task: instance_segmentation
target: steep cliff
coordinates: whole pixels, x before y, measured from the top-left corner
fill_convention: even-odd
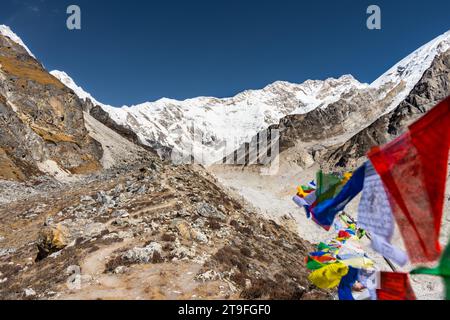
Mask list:
[[[69,174],[79,174],[92,172],[101,168],[100,161],[103,152],[101,146],[89,136],[84,123],[83,112],[83,102],[69,89],[57,79],[48,73],[40,63],[23,47],[0,33],[0,140],[2,164],[0,168],[0,178],[23,180],[28,177],[56,171],[65,172]]]

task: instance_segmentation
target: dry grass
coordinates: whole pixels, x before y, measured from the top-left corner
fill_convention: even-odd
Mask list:
[[[0,148],[0,178],[8,180],[21,181],[25,180],[25,176],[21,170],[14,163],[8,156],[4,150],[4,149]]]
[[[220,263],[226,266],[233,267],[237,267],[242,274],[246,274],[248,270],[248,265],[249,261],[246,256],[243,255],[240,251],[229,246],[225,246],[217,251],[218,252],[214,255],[214,259]]]
[[[73,174],[86,174],[94,172],[96,172],[102,169],[102,167],[100,163],[96,160],[92,159],[91,160],[87,160],[86,163],[74,168],[69,168],[68,170]]]
[[[21,79],[26,79],[31,80],[44,85],[52,85],[58,88],[63,89],[65,88],[61,82],[41,68],[34,62],[24,62],[10,57],[0,56],[0,63],[2,66],[2,70],[9,74],[17,77]]]
[[[78,145],[74,137],[64,134],[65,133],[54,132],[46,128],[39,127],[35,125],[31,125],[32,130],[46,141],[51,142],[57,143],[60,142],[66,142],[73,143]]]
[[[258,299],[287,300],[300,300],[305,292],[305,290],[291,283],[287,283],[284,279],[278,279],[275,281],[265,278],[267,279],[252,279],[252,286],[243,290],[241,294],[242,298],[251,300]]]
[[[120,256],[117,256],[108,261],[105,266],[105,273],[111,273],[115,271],[116,269],[117,268],[121,266],[130,266],[131,264],[130,262],[122,258],[122,256],[118,255]]]
[[[209,219],[208,222],[208,227],[213,230],[219,230],[221,229],[221,225],[218,219]]]

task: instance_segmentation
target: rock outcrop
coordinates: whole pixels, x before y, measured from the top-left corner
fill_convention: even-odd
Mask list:
[[[85,126],[83,116],[83,102],[74,93],[46,71],[43,66],[22,47],[7,37],[0,34],[0,160],[0,178],[18,180],[25,180],[32,176],[57,172],[71,174],[81,174],[95,171],[101,168],[99,161],[103,152],[101,146],[89,136]]]
[[[130,129],[124,126],[120,125],[113,121],[107,112],[103,110],[100,106],[96,105],[88,109],[90,110],[86,110],[91,116],[109,128],[117,132],[125,138],[131,142],[136,144],[140,144],[138,136]],[[87,103],[93,103],[89,101],[91,100],[87,100]]]
[[[385,85],[380,88],[368,88],[352,92],[345,95],[340,99],[324,108],[318,108],[305,114],[291,114],[281,119],[279,124],[273,125],[259,133],[252,140],[254,144],[258,145],[258,164],[267,164],[267,155],[270,155],[274,142],[273,138],[274,130],[279,131],[279,152],[293,152],[315,160],[318,154],[341,141],[345,141],[361,128],[367,126],[380,116],[404,88],[404,82],[392,87]],[[240,164],[249,164],[249,143],[240,146],[241,154],[245,154],[245,162],[238,158],[235,151],[234,159]],[[297,161],[301,166],[305,161],[299,158]],[[267,141],[260,140],[267,138]]]

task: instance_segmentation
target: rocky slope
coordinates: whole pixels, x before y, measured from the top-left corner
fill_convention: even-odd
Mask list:
[[[255,299],[262,298],[285,299],[329,299],[331,294],[314,288],[308,283],[304,255],[313,247],[288,229],[261,217],[225,193],[213,178],[201,169],[165,165],[150,157],[138,165],[132,165],[88,177],[81,182],[59,185],[51,192],[39,192],[39,187],[34,187],[36,193],[22,201],[7,202],[0,206],[0,299],[221,299],[234,298]]]
[[[3,27],[0,34],[0,179],[26,180],[31,176],[35,176],[47,173],[79,174],[92,172],[101,168],[100,161],[102,154],[102,148],[96,141],[89,136],[84,124],[83,113],[83,102],[57,79],[49,74],[37,60],[29,54],[26,48],[14,41],[15,37],[10,38]]]

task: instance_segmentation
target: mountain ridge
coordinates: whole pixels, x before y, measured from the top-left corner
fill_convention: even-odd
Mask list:
[[[206,146],[206,152],[208,157],[207,163],[212,163],[221,158],[224,152],[224,148],[216,147],[222,143],[233,143],[227,149],[233,149],[241,143],[249,139],[252,135],[276,122],[287,113],[305,113],[318,107],[322,107],[337,100],[343,95],[356,88],[364,88],[369,85],[360,83],[350,75],[344,75],[338,79],[330,78],[323,81],[317,80],[309,80],[301,84],[294,84],[282,81],[278,81],[260,90],[250,90],[244,91],[231,98],[200,97],[181,101],[164,98],[153,102],[149,102],[130,107],[115,108],[104,104],[99,104],[117,124],[131,128],[140,138],[143,144],[151,145],[156,141],[167,147],[173,147],[186,142],[185,148],[190,148],[192,130],[189,125],[195,124],[209,142],[214,141],[214,146]],[[77,93],[80,89],[71,78],[64,73],[57,71],[50,72]],[[82,97],[97,101],[88,93],[82,91],[77,94]],[[229,138],[230,132],[234,133],[235,137]],[[174,129],[182,130],[175,134]]]
[[[198,97],[180,101],[175,99],[163,98],[153,102],[146,102],[132,106],[117,108],[100,103],[76,84],[67,74],[59,71],[52,71],[52,74],[74,90],[82,98],[88,98],[108,113],[112,121],[135,132],[142,144],[154,147],[155,145],[183,152],[187,150],[203,164],[210,165],[219,161],[245,143],[249,143],[256,134],[276,124],[286,116],[307,114],[318,109],[325,110],[328,106],[351,99],[358,92],[378,91],[378,101],[389,100],[388,94],[400,89],[389,103],[383,106],[366,122],[371,123],[376,117],[380,117],[390,112],[404,100],[429,67],[436,56],[450,48],[450,30],[419,48],[393,66],[370,84],[361,83],[351,75],[344,75],[337,79],[331,78],[324,80],[308,80],[300,84],[283,81],[277,81],[259,90],[246,90],[230,98]],[[203,138],[201,143],[194,141],[194,131]]]

